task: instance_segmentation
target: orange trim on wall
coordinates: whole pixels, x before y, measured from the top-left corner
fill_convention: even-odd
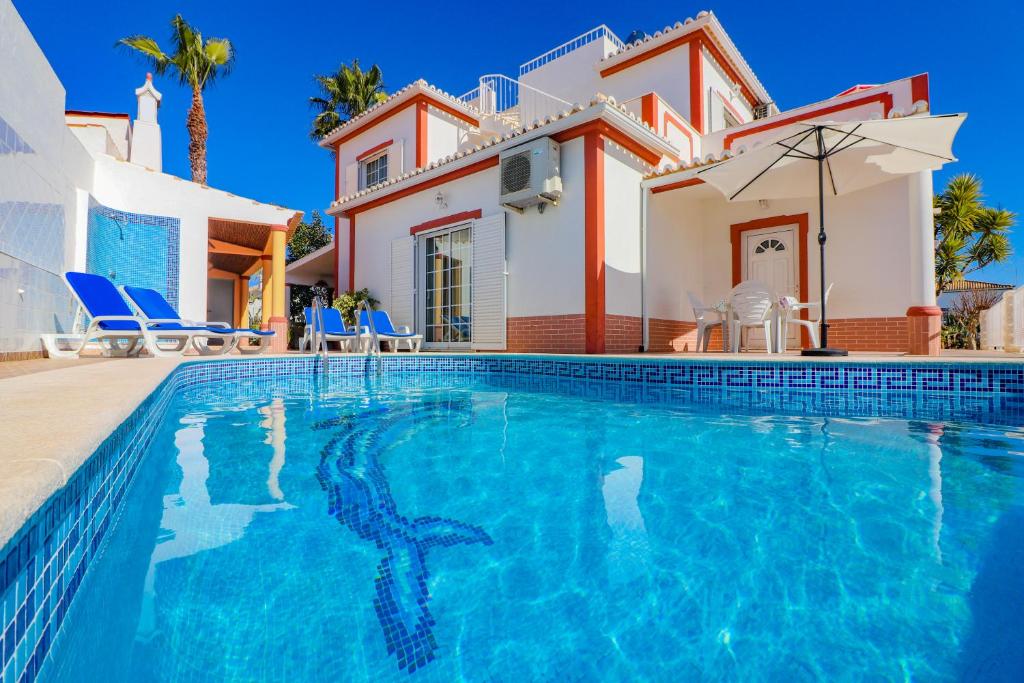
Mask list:
[[[730,62],[719,49],[716,43],[708,37],[703,42],[704,47],[706,47],[714,60],[719,64],[733,82],[739,84],[742,94],[752,108],[757,105],[758,100],[751,89],[746,84],[739,74]]]
[[[333,269],[335,288],[339,292],[341,288],[340,273],[340,217],[334,216],[334,234],[333,238],[334,248]],[[341,193],[340,143],[334,147],[335,174],[334,193],[335,202],[340,199]]]
[[[740,85],[742,94],[752,107],[757,103],[757,98],[729,61],[724,56],[706,31],[701,29],[665,43],[625,61],[602,70],[599,74],[604,78],[653,58],[666,52],[685,45],[690,44],[690,55],[694,53],[693,42],[701,41],[730,78]]]
[[[474,126],[479,126],[479,121],[455,108],[441,102],[421,96],[432,107],[448,114],[464,122]]]
[[[343,211],[342,215],[350,218],[356,214],[363,212],[447,182],[497,166],[500,158],[496,155],[472,164],[406,187],[395,192],[364,204],[347,211]]]
[[[732,144],[736,139],[804,120],[839,111],[877,102],[883,103],[883,116],[887,116],[893,106],[892,94],[888,92],[884,92],[813,110],[744,130],[728,134],[724,137],[724,149],[730,149]]]
[[[738,111],[721,91],[715,89],[715,93],[722,102],[724,106],[728,109],[740,124],[747,123],[744,119],[742,113]]]
[[[641,118],[643,122],[649,125],[657,131],[658,127],[657,107],[658,103],[656,94],[652,92],[646,94],[641,97]]]
[[[617,129],[602,120],[594,120],[556,133],[551,136],[556,142],[563,143],[569,140],[592,133],[597,133],[622,147],[652,166],[657,166],[661,159],[661,154],[645,147]]]
[[[699,178],[692,178],[674,183],[656,187],[651,189],[652,194],[656,194],[682,188],[704,184],[705,181]]]
[[[479,126],[478,120],[452,107],[436,101],[422,93],[415,96],[398,106],[373,118],[365,123],[348,132],[332,144],[341,145],[368,130],[412,106],[417,106],[422,103],[432,106],[453,116],[473,126]]]
[[[415,134],[416,138],[415,153],[415,168],[421,168],[428,164],[428,105],[424,102],[418,102],[416,106],[416,117]]]
[[[65,110],[65,114],[69,116],[91,117],[100,118],[130,119],[130,115],[126,113],[114,113],[93,111],[73,110]]]
[[[389,139],[376,145],[356,156],[356,162],[361,161],[385,149],[394,143],[394,139]]]
[[[482,218],[482,209],[466,211],[435,219],[410,227],[409,234],[414,235],[421,232],[448,225]]]
[[[584,256],[585,294],[585,353],[605,353],[605,315],[606,311],[605,266],[604,165],[604,138],[598,130],[591,130],[584,135],[585,196],[585,252]]]
[[[693,158],[695,148],[693,138],[689,130],[683,121],[675,117],[670,111],[666,110],[663,115],[664,125],[662,134],[667,137],[669,123],[673,125],[687,138],[690,146],[688,158]]]
[[[929,96],[929,79],[928,72],[911,77],[911,104],[915,103],[922,100],[930,103]]]
[[[356,225],[355,214],[349,217],[349,261],[348,286],[349,291],[354,291],[355,287],[354,269],[355,265],[356,229]]]
[[[660,98],[654,91],[641,96],[641,120],[650,126],[657,133],[666,138],[668,125],[672,124],[688,139],[690,147],[688,159],[693,156],[693,141],[692,136],[685,124],[668,109],[663,112],[663,116],[659,117],[660,107]],[[659,125],[659,118],[663,121]]]
[[[730,237],[732,253],[732,284],[736,287],[742,280],[742,233],[747,231],[797,225],[797,239],[800,249],[798,268],[798,275],[800,291],[800,298],[807,301],[809,293],[808,274],[808,243],[809,219],[807,212],[802,214],[782,215],[757,219],[737,224],[730,225]],[[810,339],[802,327],[801,342],[806,347]],[[807,310],[803,310],[800,317],[807,320]]]
[[[698,37],[689,43],[690,124],[701,134],[705,134],[704,117],[704,98],[703,75],[702,40]]]
[[[685,35],[665,43],[617,64],[603,69],[600,73],[601,77],[607,77],[677,48],[702,38],[703,30],[699,30]]]
[[[334,233],[333,237],[334,253],[333,260],[335,289],[339,293],[341,289],[340,272],[340,217],[334,216]]]
[[[499,157],[495,155],[469,165],[400,189],[390,194],[342,212],[341,216],[349,218],[357,214],[457,179],[495,167],[499,164]],[[602,120],[598,120],[581,124],[552,135],[553,139],[560,143],[592,133],[596,133],[614,142],[652,166],[656,166],[660,161],[661,157],[659,153],[650,150]]]

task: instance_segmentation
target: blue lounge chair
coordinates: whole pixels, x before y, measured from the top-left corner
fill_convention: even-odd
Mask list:
[[[173,321],[193,330],[192,343],[197,352],[203,355],[219,355],[228,353],[237,346],[241,353],[252,354],[262,353],[269,348],[269,343],[274,335],[274,331],[258,331],[234,328],[224,322],[194,321],[185,321],[161,293],[155,290],[141,287],[125,286],[122,290],[135,307],[149,320]],[[239,342],[252,339],[258,340],[258,345],[252,346]],[[220,345],[212,346],[208,343],[213,338],[221,341]]]
[[[344,350],[351,350],[351,342],[359,339],[356,331],[347,328],[339,310],[332,308],[322,308],[324,332],[327,342],[338,342]],[[312,307],[304,307],[304,314],[306,323],[303,335],[299,343],[299,350],[302,351],[314,343],[314,335],[317,331]]]
[[[393,351],[397,352],[399,343],[404,341],[408,344],[410,351],[419,352],[423,337],[422,335],[413,333],[407,325],[396,329],[386,311],[377,309],[373,314],[373,322],[379,340],[390,342]],[[363,337],[369,345],[369,320],[366,310],[361,310],[359,323]]]
[[[42,334],[43,343],[50,357],[78,357],[88,344],[94,342],[99,344],[104,354],[110,356],[125,356],[136,355],[144,349],[154,356],[180,356],[186,348],[197,328],[182,325],[180,320],[162,319],[147,319],[134,314],[113,284],[103,276],[78,272],[66,272],[64,279],[82,311],[88,314],[91,320],[84,334]],[[159,341],[170,341],[174,346],[169,349],[161,348]]]

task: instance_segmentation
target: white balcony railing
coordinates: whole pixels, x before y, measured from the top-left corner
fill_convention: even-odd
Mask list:
[[[582,34],[543,54],[521,65],[518,72],[520,77],[554,60],[601,38],[606,38],[619,50],[625,49],[625,44],[607,26],[602,24],[594,29]]]
[[[475,107],[486,117],[491,117],[506,127],[516,127],[560,112],[566,109],[571,109],[572,104],[562,99],[500,74],[490,74],[481,77],[477,87],[458,98],[462,102]]]

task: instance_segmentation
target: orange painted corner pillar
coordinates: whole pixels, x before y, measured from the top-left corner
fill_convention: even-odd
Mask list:
[[[249,299],[249,292],[250,280],[249,276],[240,275],[237,282],[238,291],[238,312],[236,316],[237,320],[237,327],[241,329],[248,328],[250,324],[248,307]]]
[[[585,262],[584,266],[585,286],[585,352],[591,354],[605,353],[606,300],[605,281],[605,215],[604,192],[604,139],[599,132],[589,132],[584,135],[585,205]]]
[[[272,225],[270,239],[271,270],[272,274],[270,290],[272,311],[269,320],[269,329],[276,333],[271,343],[271,351],[280,353],[287,350],[288,342],[288,328],[285,289],[285,260],[287,244],[287,233],[288,229],[286,225]],[[265,295],[264,304],[267,304]]]
[[[272,290],[273,272],[272,255],[268,253],[264,253],[261,257],[261,267],[262,271],[261,280],[261,313],[260,330],[266,330],[270,329],[269,323],[273,313],[272,306]]]
[[[703,46],[702,41],[699,37],[689,42],[689,53],[690,123],[699,133],[704,134],[706,130],[704,118],[704,90],[703,67]]]

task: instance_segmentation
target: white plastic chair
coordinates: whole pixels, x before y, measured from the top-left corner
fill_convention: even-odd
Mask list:
[[[752,280],[743,282],[733,288],[730,297],[732,315],[730,335],[731,347],[733,354],[739,352],[741,345],[741,337],[743,329],[752,327],[764,329],[767,352],[772,353],[772,339],[771,334],[773,307],[775,298],[768,286],[761,282]]]
[[[696,350],[702,352],[707,352],[710,339],[710,331],[716,327],[722,327],[724,323],[722,313],[716,309],[711,307],[706,307],[698,296],[692,292],[688,290],[687,295],[693,310],[694,316],[697,326],[697,331]],[[718,319],[716,320],[710,320],[706,316],[712,314]]]
[[[785,351],[787,341],[785,332],[791,324],[807,328],[811,342],[812,349],[820,347],[819,338],[819,333],[822,314],[822,307],[820,302],[810,302],[802,303],[797,301],[795,297],[788,296],[784,297],[786,304],[785,320],[780,331],[779,348],[781,353]],[[798,317],[801,310],[817,309],[817,316],[815,320],[805,320]],[[824,300],[827,305],[834,283],[830,283],[825,292]]]

